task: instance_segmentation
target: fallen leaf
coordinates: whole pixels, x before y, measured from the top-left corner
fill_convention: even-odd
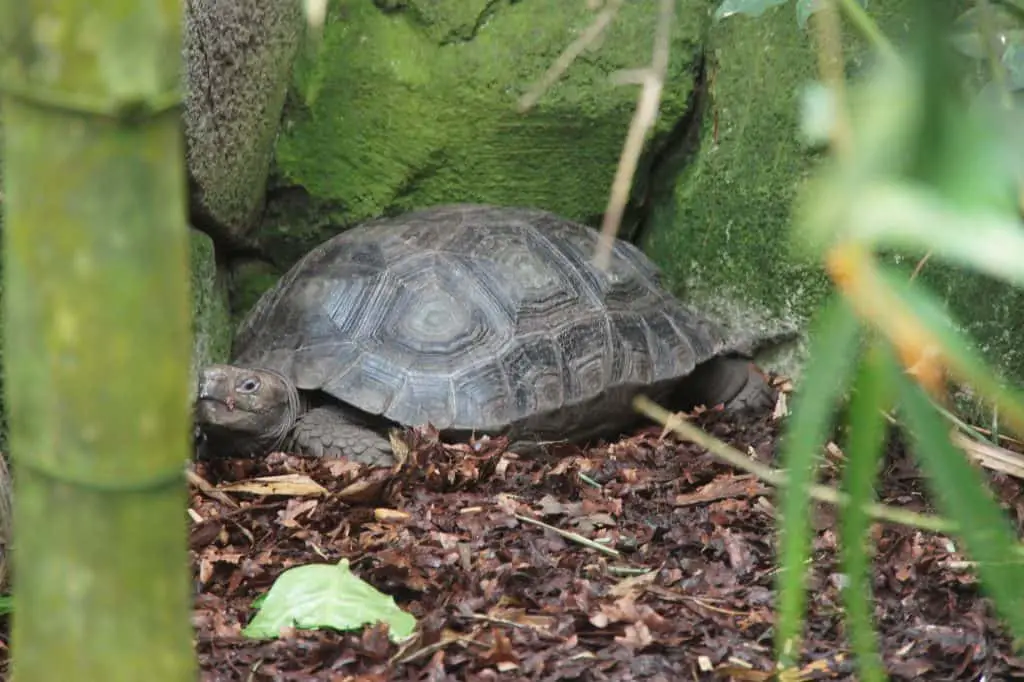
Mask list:
[[[276,496],[319,496],[326,495],[328,491],[309,477],[301,474],[285,474],[278,476],[268,476],[251,479],[231,484],[220,486],[219,490],[226,492],[243,492],[257,495]]]

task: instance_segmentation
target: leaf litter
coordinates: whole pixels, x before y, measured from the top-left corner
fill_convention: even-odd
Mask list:
[[[400,462],[390,469],[371,470],[347,461],[318,461],[277,453],[261,460],[199,461],[190,476],[190,544],[195,592],[193,623],[202,680],[772,680],[776,513],[772,487],[724,464],[695,444],[682,442],[653,423],[618,441],[584,448],[556,443],[540,458],[506,454],[504,438],[444,445],[430,428],[391,434]],[[874,524],[873,588],[880,647],[891,680],[1024,678],[1024,665],[979,589],[968,560],[946,536],[885,523]],[[357,590],[377,594],[416,621],[412,637],[401,639],[379,621],[349,631],[330,628],[355,616],[340,611],[324,616],[319,629],[284,628],[272,639],[244,636],[280,576],[292,568],[321,565],[321,583],[365,580]],[[857,676],[844,631],[836,511],[816,502],[802,680],[854,680]],[[740,417],[711,410],[691,416],[705,431],[765,464],[774,464],[783,419],[772,410]],[[878,493],[880,502],[921,511],[931,510],[924,482],[897,436],[891,437]],[[988,470],[987,477],[1019,530],[1024,512],[1021,480]],[[287,590],[279,588],[275,608],[288,610]],[[834,445],[824,453],[828,462],[844,458]],[[834,484],[835,467],[825,466],[825,481]],[[285,581],[301,585],[300,572],[291,571]],[[340,565],[353,576],[330,576]]]

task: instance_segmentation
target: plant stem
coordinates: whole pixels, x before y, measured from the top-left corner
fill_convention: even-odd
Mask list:
[[[887,60],[899,62],[900,58],[892,44],[883,34],[876,23],[858,3],[857,0],[838,0],[847,17],[854,26],[883,56]]]

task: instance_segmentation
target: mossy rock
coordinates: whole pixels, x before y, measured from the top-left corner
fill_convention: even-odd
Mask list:
[[[193,375],[200,366],[213,362],[228,361],[233,337],[233,328],[230,315],[226,280],[217,267],[213,242],[205,233],[190,229],[191,256],[192,321],[194,338],[192,358]]]
[[[614,72],[649,65],[658,10],[652,3],[625,3],[600,44],[582,54],[530,112],[518,113],[517,101],[596,17],[583,2],[556,2],[472,0],[345,0],[332,4],[321,42],[301,53],[276,149],[275,176],[258,242],[285,269],[312,246],[340,230],[365,219],[448,202],[477,202],[538,207],[593,224],[604,211],[621,148],[637,102],[638,86],[615,84],[610,77]],[[648,147],[655,149],[687,109],[710,18],[706,0],[680,2],[673,24],[669,73],[657,129]]]
[[[710,36],[715,53],[713,100],[704,114],[698,152],[668,185],[671,190],[655,199],[655,209],[641,244],[661,267],[672,290],[722,321],[738,337],[753,345],[774,337],[792,335],[793,341],[761,357],[768,366],[798,377],[806,352],[806,331],[809,319],[833,289],[819,263],[807,261],[796,253],[791,234],[792,206],[801,184],[815,168],[816,156],[801,145],[798,135],[798,95],[802,86],[816,78],[816,66],[811,37],[797,25],[791,2],[754,18],[735,16],[715,24]],[[932,260],[925,266],[919,279],[947,300],[951,311],[978,342],[981,351],[1006,376],[1024,380],[1024,354],[1014,332],[1024,327],[1024,292]],[[905,0],[879,0],[870,4],[870,13],[894,43],[905,43],[912,3]],[[850,74],[864,68],[864,44],[850,35],[845,46]],[[946,9],[964,6],[962,2],[946,3]]]

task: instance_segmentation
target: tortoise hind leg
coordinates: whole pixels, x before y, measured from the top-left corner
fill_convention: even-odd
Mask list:
[[[395,463],[395,458],[388,438],[375,429],[361,423],[342,407],[328,405],[314,408],[300,416],[293,429],[290,446],[297,454],[316,457],[338,458],[343,457],[369,466],[389,467]]]
[[[701,404],[709,408],[722,403],[726,411],[737,412],[751,409],[755,410],[768,409],[774,405],[776,398],[776,392],[750,359],[737,356],[720,356],[709,360],[697,367],[687,380],[681,392],[688,409]]]

